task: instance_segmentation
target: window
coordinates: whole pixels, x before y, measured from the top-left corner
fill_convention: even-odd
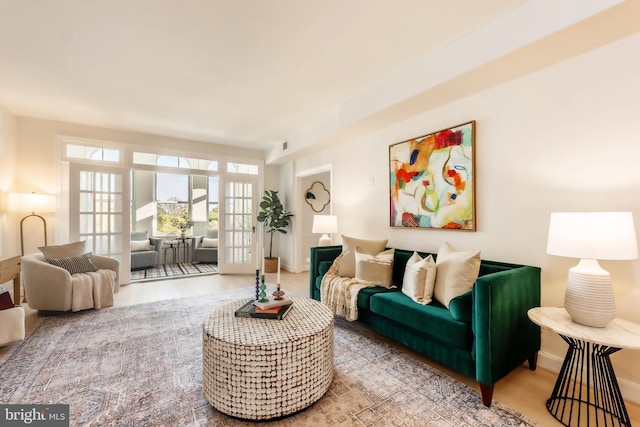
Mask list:
[[[119,163],[120,161],[120,150],[113,148],[99,147],[67,143],[65,146],[65,156],[69,158],[89,160],[102,162]]]
[[[219,177],[208,177],[208,227],[217,229],[219,221],[219,193],[218,189]]]
[[[135,164],[151,166],[159,166],[172,167],[186,169],[194,169],[214,171],[218,171],[218,162],[213,160],[190,158],[176,156],[162,155],[152,153],[138,152],[133,152],[133,163]]]
[[[259,171],[258,165],[252,164],[245,164],[241,163],[227,162],[227,172],[232,173],[236,173],[254,175],[258,175]]]
[[[158,234],[162,234],[179,233],[184,228],[189,229],[192,224],[190,220],[189,203],[189,175],[180,174],[156,173],[156,216],[157,224],[156,229]]]

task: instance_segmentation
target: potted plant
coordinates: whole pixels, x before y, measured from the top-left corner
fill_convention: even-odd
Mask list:
[[[260,211],[257,218],[258,222],[264,224],[267,229],[266,231],[270,234],[269,256],[265,258],[265,272],[271,273],[276,271],[277,267],[277,259],[272,256],[273,237],[276,232],[287,234],[286,228],[290,225],[291,219],[294,215],[286,210],[283,205],[278,196],[278,191],[266,190],[260,204]]]
[[[187,232],[194,224],[195,223],[186,217],[173,217],[171,221],[174,226],[181,231],[181,238],[184,239],[187,237]]]

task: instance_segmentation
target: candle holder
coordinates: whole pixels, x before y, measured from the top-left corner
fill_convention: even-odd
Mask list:
[[[260,270],[256,269],[255,289],[255,299],[257,300],[259,299],[259,295],[260,289],[259,291],[260,281]]]
[[[277,286],[277,290],[273,292],[274,300],[282,300],[284,295],[285,295],[285,292],[280,290],[280,285],[278,282]]]
[[[261,277],[260,292],[258,301],[261,302],[268,302],[269,300],[266,295],[265,288],[266,290],[265,277],[263,274]]]

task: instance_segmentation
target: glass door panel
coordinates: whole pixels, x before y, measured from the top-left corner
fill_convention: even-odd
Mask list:
[[[119,260],[121,270],[119,276],[121,284],[128,283],[130,263],[128,244],[123,246],[125,229],[128,235],[129,223],[128,212],[124,212],[124,200],[129,200],[129,186],[124,184],[129,178],[129,173],[123,169],[81,164],[70,164],[70,171],[70,232],[71,240],[86,240],[87,250],[95,254],[109,256]]]
[[[224,242],[221,246],[222,256],[219,260],[220,273],[254,273],[259,264],[256,254],[257,247],[255,227],[256,217],[256,182],[249,180],[245,181],[236,180],[224,183],[224,199],[222,204],[223,212],[223,231]]]

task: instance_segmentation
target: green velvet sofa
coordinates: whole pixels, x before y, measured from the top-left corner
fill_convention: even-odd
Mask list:
[[[414,251],[395,249],[392,281],[397,288],[388,289],[380,287],[366,288],[358,294],[358,320],[372,329],[416,351],[476,380],[480,386],[483,402],[486,407],[491,405],[494,383],[528,360],[530,370],[535,370],[541,339],[540,328],[528,319],[527,310],[540,305],[540,268],[529,266],[482,260],[479,275],[471,291],[452,300],[448,309],[436,301],[426,305],[416,303],[401,291],[405,266]],[[311,247],[310,256],[310,297],[320,301],[320,287],[323,277],[342,250],[341,246]],[[430,254],[418,252],[423,258]]]

